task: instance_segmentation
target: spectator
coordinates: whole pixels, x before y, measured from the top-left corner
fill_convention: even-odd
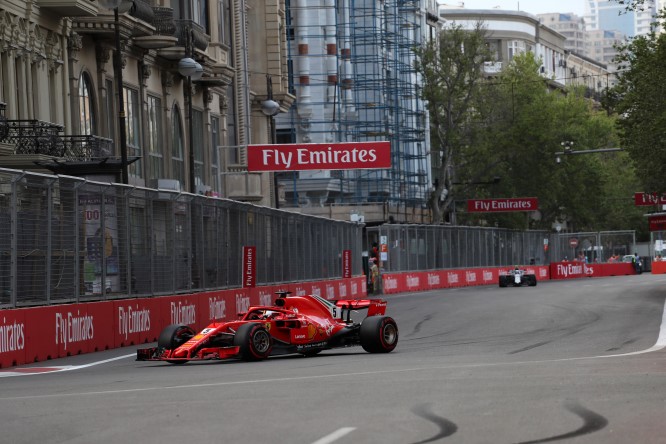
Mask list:
[[[374,258],[370,258],[370,272],[372,292],[373,294],[377,294],[379,291],[379,268],[377,264],[377,260]]]

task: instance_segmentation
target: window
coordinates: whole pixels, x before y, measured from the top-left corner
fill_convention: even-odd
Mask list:
[[[105,101],[104,105],[105,115],[107,126],[107,131],[106,136],[111,139],[115,138],[114,137],[115,131],[115,122],[116,122],[114,118],[115,114],[114,100],[115,92],[114,94],[113,81],[110,79],[106,79],[105,84],[106,94],[104,100]]]
[[[513,40],[513,41],[508,42],[508,52],[509,60],[510,60],[517,55],[525,52],[526,49],[524,41],[517,40]]]
[[[228,107],[226,116],[227,122],[227,142],[226,144],[228,148],[228,164],[235,165],[240,164],[240,156],[239,147],[237,146],[236,123],[236,110],[235,101],[234,82],[227,87],[226,95]]]
[[[171,157],[172,163],[172,178],[178,180],[180,183],[181,188],[183,188],[185,183],[184,178],[184,158],[183,135],[182,121],[180,112],[177,106],[174,105],[172,112],[172,141],[173,141]]]
[[[140,126],[141,120],[140,105],[137,91],[126,87],[123,88],[126,116],[126,140],[128,153],[128,158],[141,156]],[[137,160],[128,166],[129,175],[139,178],[143,178],[141,160]]]
[[[219,117],[211,116],[211,172],[210,170],[211,177],[211,181],[210,185],[213,192],[218,193],[220,192],[219,163],[219,157],[218,148],[220,141],[220,121]]]
[[[162,122],[161,99],[153,96],[148,96],[148,143],[149,165],[148,178],[154,180],[156,185],[158,179],[163,177],[163,157],[160,149],[163,145],[162,130]]]
[[[80,123],[80,135],[91,135],[95,133],[95,127],[94,108],[91,95],[92,90],[90,77],[87,72],[83,72],[79,81],[79,101]]]
[[[203,136],[204,132],[203,125],[203,112],[198,110],[192,110],[192,138],[194,153],[194,169],[195,183],[197,188],[205,184],[204,177],[204,171],[203,167],[204,159],[204,143]]]
[[[232,22],[233,18],[231,10],[230,0],[218,0],[218,23],[219,21],[218,31],[219,41],[224,44],[230,47],[232,42],[232,37],[231,37],[233,26]]]

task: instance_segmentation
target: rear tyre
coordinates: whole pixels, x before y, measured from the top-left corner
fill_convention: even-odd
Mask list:
[[[370,353],[388,353],[396,348],[398,341],[398,328],[396,323],[393,318],[385,316],[371,316],[364,319],[361,324],[360,331],[360,338],[361,344],[364,350]]]
[[[504,279],[500,278],[499,281],[499,287],[503,287],[501,288],[507,287],[506,279],[505,281]]]
[[[253,361],[262,360],[268,357],[272,351],[273,341],[269,333],[262,324],[254,323],[248,323],[240,326],[237,331],[234,337],[234,346],[238,346],[240,358],[245,361]]]
[[[196,334],[192,328],[186,325],[172,324],[162,330],[158,338],[158,347],[168,350],[173,350],[179,347],[190,339]],[[175,364],[182,364],[188,361],[183,360],[168,360],[166,361]]]
[[[532,276],[528,284],[530,286],[535,286],[537,285],[537,281],[535,276]]]

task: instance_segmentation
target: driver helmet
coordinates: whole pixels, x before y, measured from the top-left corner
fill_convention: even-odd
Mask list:
[[[515,270],[519,270],[519,266],[517,264],[515,267]]]

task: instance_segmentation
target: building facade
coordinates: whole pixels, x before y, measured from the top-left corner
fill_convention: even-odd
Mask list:
[[[565,36],[544,24],[534,15],[520,11],[508,11],[492,9],[486,10],[479,10],[456,8],[440,7],[439,14],[443,20],[459,25],[466,29],[474,29],[476,23],[483,22],[487,32],[487,39],[489,47],[494,55],[494,61],[487,62],[485,70],[488,75],[495,75],[518,54],[531,52],[541,64],[540,71],[541,75],[552,80],[553,86],[560,87],[566,84],[567,74],[566,69]]]
[[[285,0],[145,1],[137,0],[119,2],[117,21],[113,11],[86,0],[40,0],[30,1],[6,0],[0,8],[0,166],[79,176],[107,182],[121,182],[124,172],[129,186],[173,189],[270,205],[274,191],[268,173],[246,173],[246,144],[269,142],[271,121],[261,112],[261,102],[267,98],[267,76],[272,77],[272,91],[283,112],[289,108],[294,98],[287,90],[284,26]],[[200,65],[200,76],[182,74],[178,63],[187,58],[192,58]],[[121,55],[118,67],[113,64],[118,47]]]
[[[426,107],[419,93],[420,78],[415,69],[413,47],[421,44],[434,22],[428,20],[427,6],[435,7],[435,2],[423,0],[312,0],[289,0],[286,13],[289,62],[289,89],[298,98],[289,112],[276,116],[277,141],[281,143],[320,143],[386,141],[391,143],[391,168],[386,170],[311,171],[283,174],[278,177],[281,194],[280,207],[288,210],[348,220],[362,220],[369,224],[391,220],[409,222],[429,222],[427,203],[431,183],[428,152],[429,148],[429,132]],[[430,18],[437,15],[430,11]]]

